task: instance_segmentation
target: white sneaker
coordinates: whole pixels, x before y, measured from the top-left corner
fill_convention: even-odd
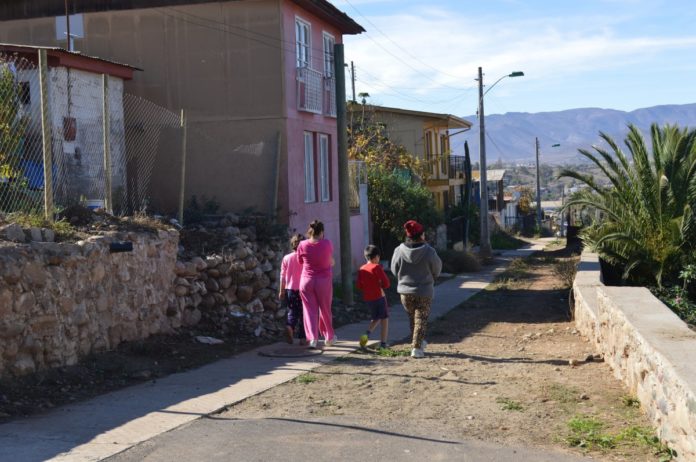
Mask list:
[[[325,340],[325,346],[330,346],[336,343],[338,340],[337,336],[335,336],[331,339],[329,339]]]
[[[309,340],[308,347],[310,349],[317,349],[318,342],[316,341],[318,340],[311,340],[310,342]]]
[[[428,344],[429,343],[425,340],[422,340],[421,343],[421,350],[425,351],[426,347],[427,349]]]
[[[421,349],[417,348],[413,348],[411,352],[411,357],[416,358],[424,358],[424,352],[422,348]]]

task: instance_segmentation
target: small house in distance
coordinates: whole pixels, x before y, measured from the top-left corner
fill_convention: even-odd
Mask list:
[[[21,180],[29,190],[39,191],[44,189],[41,125],[41,97],[38,58],[39,50],[47,50],[47,115],[51,129],[55,203],[63,205],[75,203],[81,200],[103,200],[105,179],[103,128],[103,75],[108,76],[108,102],[110,125],[109,135],[114,197],[121,197],[126,184],[125,139],[123,96],[124,81],[132,79],[137,68],[55,47],[45,47],[11,44],[0,44],[0,63],[6,74],[11,73],[18,92],[18,116],[26,120],[19,149],[12,153],[23,178],[4,178],[4,182]]]

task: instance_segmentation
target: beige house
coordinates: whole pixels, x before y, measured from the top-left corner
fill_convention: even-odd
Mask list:
[[[458,196],[457,188],[463,181],[463,176],[454,166],[450,144],[450,137],[470,129],[472,124],[462,118],[452,115],[378,106],[370,106],[365,109],[373,115],[374,121],[384,126],[388,137],[393,141],[405,147],[406,151],[427,163],[427,172],[426,185],[433,195],[437,208],[441,210],[445,210],[455,203]],[[360,105],[350,105],[349,110],[355,113],[362,112],[364,108]]]

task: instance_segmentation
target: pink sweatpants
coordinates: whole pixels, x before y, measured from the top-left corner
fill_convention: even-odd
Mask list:
[[[320,331],[325,339],[333,339],[335,336],[332,323],[332,310],[331,312],[333,285],[331,277],[307,277],[303,276],[300,281],[300,294],[303,304],[304,316],[303,318],[306,336],[308,341],[318,340]]]

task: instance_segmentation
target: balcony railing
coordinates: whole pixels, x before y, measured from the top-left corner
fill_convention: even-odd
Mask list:
[[[297,92],[298,110],[304,111],[336,117],[335,78],[325,76],[320,72],[307,67],[297,67]]]
[[[323,77],[322,73],[306,67],[299,67],[297,70],[297,91],[298,109],[304,111],[322,114],[322,105]]]

